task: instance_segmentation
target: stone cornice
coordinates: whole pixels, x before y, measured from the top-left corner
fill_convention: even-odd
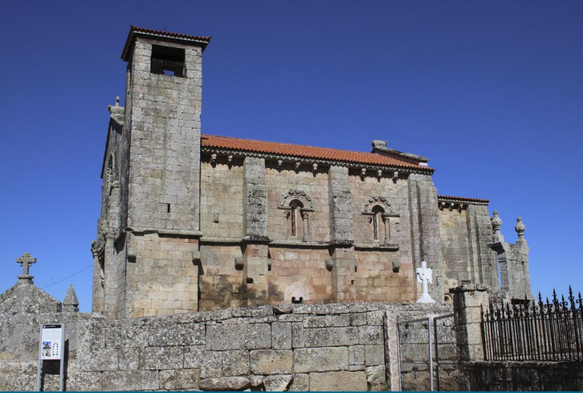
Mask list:
[[[207,147],[201,147],[201,153],[211,154],[215,154],[219,156],[229,156],[241,158],[250,157],[264,158],[265,160],[278,161],[280,160],[286,163],[295,163],[299,162],[303,164],[315,164],[329,166],[338,166],[347,167],[350,169],[356,169],[377,170],[390,171],[392,176],[395,171],[402,173],[406,173],[433,174],[434,168],[413,168],[405,166],[388,165],[368,164],[351,162],[339,160],[335,160],[323,159],[295,156],[276,154],[272,153],[254,152],[239,150],[221,148]]]

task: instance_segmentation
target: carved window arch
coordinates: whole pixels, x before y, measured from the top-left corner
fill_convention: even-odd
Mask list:
[[[362,214],[368,216],[368,220],[370,224],[371,239],[376,242],[383,242],[388,244],[391,237],[390,230],[390,219],[393,217],[398,217],[398,215],[393,213],[390,201],[386,197],[378,196],[373,196],[366,200]]]
[[[311,199],[305,192],[299,190],[291,189],[284,194],[283,194],[278,208],[285,211],[286,227],[287,234],[293,238],[300,238],[306,242],[309,240],[309,213],[313,211]]]

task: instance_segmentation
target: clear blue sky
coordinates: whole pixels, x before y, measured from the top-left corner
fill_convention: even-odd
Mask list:
[[[213,36],[203,60],[203,133],[369,151],[372,139],[386,139],[391,148],[428,156],[436,171],[434,178],[439,194],[490,199],[490,213],[497,208],[503,221],[502,231],[508,241],[514,242],[516,216],[521,216],[526,226],[533,291],[549,295],[553,287],[563,294],[570,284],[583,291],[580,224],[583,219],[581,157],[583,150],[583,1],[305,1],[86,1],[3,1],[0,10],[0,33],[4,42],[0,59],[0,113],[1,135],[0,293],[15,284],[21,267],[14,262],[25,250],[39,259],[32,271],[37,285],[62,301],[70,283],[74,284],[84,312],[91,308],[91,268],[58,283],[58,281],[91,265],[90,243],[95,237],[100,205],[100,173],[108,121],[107,105],[114,104],[116,94],[124,101],[125,65],[120,56],[130,25],[195,35]]]

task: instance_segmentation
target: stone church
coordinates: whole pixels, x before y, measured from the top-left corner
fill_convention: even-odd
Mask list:
[[[202,55],[211,38],[131,27],[121,57],[127,63],[126,106],[109,106],[110,118],[102,170],[102,202],[97,238],[91,245],[94,259],[93,310],[111,318],[157,315],[284,303],[415,302],[422,293],[415,272],[424,260],[434,273],[429,295],[438,302],[450,302],[449,288],[467,284],[481,284],[508,299],[531,298],[528,264],[528,248],[520,218],[516,227],[519,237],[516,244],[505,243],[500,231],[501,218],[489,216],[488,200],[438,195],[426,157],[390,149],[385,141],[372,141],[372,152],[359,152],[211,135],[201,131]]]

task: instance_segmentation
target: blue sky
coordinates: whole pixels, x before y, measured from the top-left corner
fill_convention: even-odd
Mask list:
[[[0,227],[0,293],[15,284],[21,267],[14,261],[26,251],[39,259],[31,270],[37,285],[62,301],[70,283],[74,283],[83,311],[91,310],[91,268],[90,241],[95,239],[100,200],[100,172],[108,121],[107,107],[125,92],[125,65],[120,56],[130,25],[213,37],[203,59],[203,133],[368,151],[372,139],[385,139],[392,148],[427,156],[435,169],[434,181],[440,194],[490,199],[490,211],[499,210],[506,240],[514,242],[516,216],[521,216],[526,226],[533,292],[548,296],[554,287],[563,294],[570,284],[578,291],[583,271],[578,229],[583,218],[581,160],[583,148],[583,1],[516,1],[139,1],[59,2],[3,1],[0,7],[0,34],[4,37],[0,65],[0,121],[2,133]]]

